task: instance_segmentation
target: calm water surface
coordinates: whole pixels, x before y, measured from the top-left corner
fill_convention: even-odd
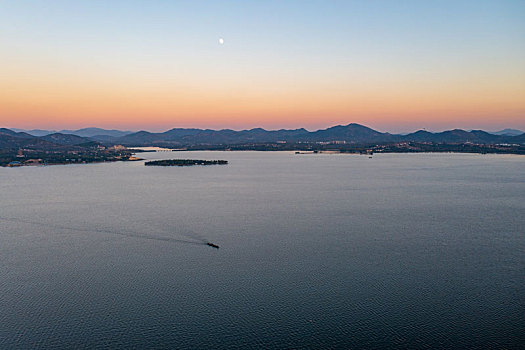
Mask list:
[[[221,349],[274,348],[521,348],[525,342],[525,157],[465,154],[374,155],[373,159],[354,155],[297,155],[290,153],[225,152],[157,152],[142,155],[151,159],[178,158],[227,159],[229,166],[189,167],[147,167],[138,162],[0,169],[0,348],[217,348]],[[221,245],[219,251],[201,244],[206,240]]]

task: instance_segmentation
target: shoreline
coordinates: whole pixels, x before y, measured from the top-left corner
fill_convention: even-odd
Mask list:
[[[214,149],[210,150],[202,149],[197,150],[185,150],[189,152],[266,152],[270,153],[283,152],[301,156],[316,155],[346,155],[361,156],[371,158],[378,155],[403,154],[409,154],[413,155],[424,154],[432,155],[443,154],[452,155],[450,154],[465,155],[498,156],[525,156],[525,154],[521,153],[487,152],[465,152],[443,151],[398,152],[383,152],[365,153],[351,152],[329,151],[304,151],[282,150],[220,150]],[[21,162],[14,164],[6,164],[0,166],[2,168],[38,167],[62,165],[81,165],[107,163],[124,162],[153,161],[142,158],[135,157],[135,153],[127,159],[121,159],[93,161],[71,162],[57,162],[29,163],[25,164]],[[166,151],[152,151],[153,154],[157,152],[161,153]]]

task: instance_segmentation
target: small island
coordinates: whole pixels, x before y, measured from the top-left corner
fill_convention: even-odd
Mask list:
[[[166,160],[161,160],[144,162],[146,166],[183,166],[204,165],[225,165],[229,162],[225,160],[207,160],[185,159],[168,159]]]

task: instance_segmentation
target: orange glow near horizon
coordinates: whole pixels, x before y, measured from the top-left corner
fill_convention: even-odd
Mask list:
[[[323,86],[323,81],[310,81],[303,79],[295,87],[293,82],[272,87],[271,82],[263,81],[258,85],[246,86],[234,81],[226,81],[224,85],[203,83],[183,86],[166,83],[156,85],[122,79],[108,80],[83,77],[64,79],[34,76],[24,80],[13,76],[8,82],[4,79],[2,85],[7,86],[0,93],[0,121],[3,126],[26,128],[75,128],[91,126],[136,129],[167,129],[175,127],[243,128],[260,127],[272,128],[293,127],[317,128],[354,122],[388,130],[397,126],[409,127],[472,126],[497,125],[522,126],[525,112],[525,84],[515,81],[487,84],[460,84],[455,82],[442,86],[414,82],[410,84],[388,80],[376,86],[365,86],[362,81],[348,84],[336,81],[332,86]]]
[[[299,4],[279,2],[243,6],[161,2],[129,4],[116,3],[68,2],[59,4],[29,1],[0,3],[0,127],[56,129],[91,127],[160,131],[176,127],[223,128],[323,128],[338,124],[359,123],[379,130],[395,132],[419,129],[484,128],[525,128],[525,28],[521,14],[525,7],[517,3],[490,3],[473,7],[450,2],[445,13],[440,5],[409,2],[413,11],[392,11],[393,3],[378,7],[371,2],[342,2],[337,8],[318,2],[310,12],[298,11]],[[225,45],[218,45],[218,29]],[[123,16],[116,18],[109,9]]]

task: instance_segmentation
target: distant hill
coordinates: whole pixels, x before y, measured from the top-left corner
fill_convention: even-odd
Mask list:
[[[386,133],[382,133],[367,127],[359,124],[352,123],[345,126],[338,125],[324,130],[320,130],[304,135],[304,140],[312,139],[316,141],[342,141],[358,143],[379,142],[388,142],[400,140],[400,137]]]
[[[10,129],[0,128],[0,149],[18,149],[22,148],[46,150],[53,150],[69,148],[89,148],[98,146],[100,144],[88,138],[78,137],[80,136],[56,133],[40,137],[33,136],[23,132],[17,132]]]
[[[121,137],[133,133],[132,131],[125,131],[110,129],[112,130],[98,128],[94,127],[85,128],[76,130],[62,130],[58,133],[66,134],[70,134],[79,136],[84,137],[107,136],[116,137]]]
[[[21,132],[16,132],[12,130],[4,128],[0,128],[0,133],[1,133],[17,137],[29,139],[34,137],[33,136],[28,134],[29,133]]]
[[[40,139],[57,144],[62,145],[78,145],[85,144],[93,142],[91,139],[71,134],[55,133],[44,136],[40,137]]]
[[[502,130],[493,132],[488,132],[491,134],[497,135],[512,136],[516,136],[524,134],[525,132],[520,130],[507,128]]]
[[[49,142],[38,137],[35,137],[23,132],[18,133],[8,129],[0,129],[0,149],[9,149],[13,150],[22,148],[45,149],[53,149],[60,148],[63,146]]]
[[[20,132],[25,132],[31,135],[40,137],[56,133],[69,134],[84,137],[96,137],[100,136],[102,137],[106,136],[115,137],[121,137],[133,133],[132,131],[111,130],[93,127],[74,130],[60,130],[62,131],[35,129],[29,130],[12,128],[11,131]]]
[[[448,143],[462,143],[467,142],[488,144],[495,143],[504,142],[508,140],[508,137],[499,135],[495,135],[479,130],[473,130],[469,132],[460,129],[451,130],[442,132],[434,133],[422,130],[407,135],[401,136],[402,140],[410,141],[425,142]]]
[[[34,129],[29,130],[13,128],[11,130],[15,131],[16,132],[24,132],[33,136],[38,136],[36,137],[44,136],[50,134],[58,132],[54,130],[50,130]]]
[[[1,130],[0,128],[0,149],[5,149],[18,148],[18,144],[23,144],[25,140],[22,138],[16,136],[16,132],[11,132],[11,130],[2,128]]]

